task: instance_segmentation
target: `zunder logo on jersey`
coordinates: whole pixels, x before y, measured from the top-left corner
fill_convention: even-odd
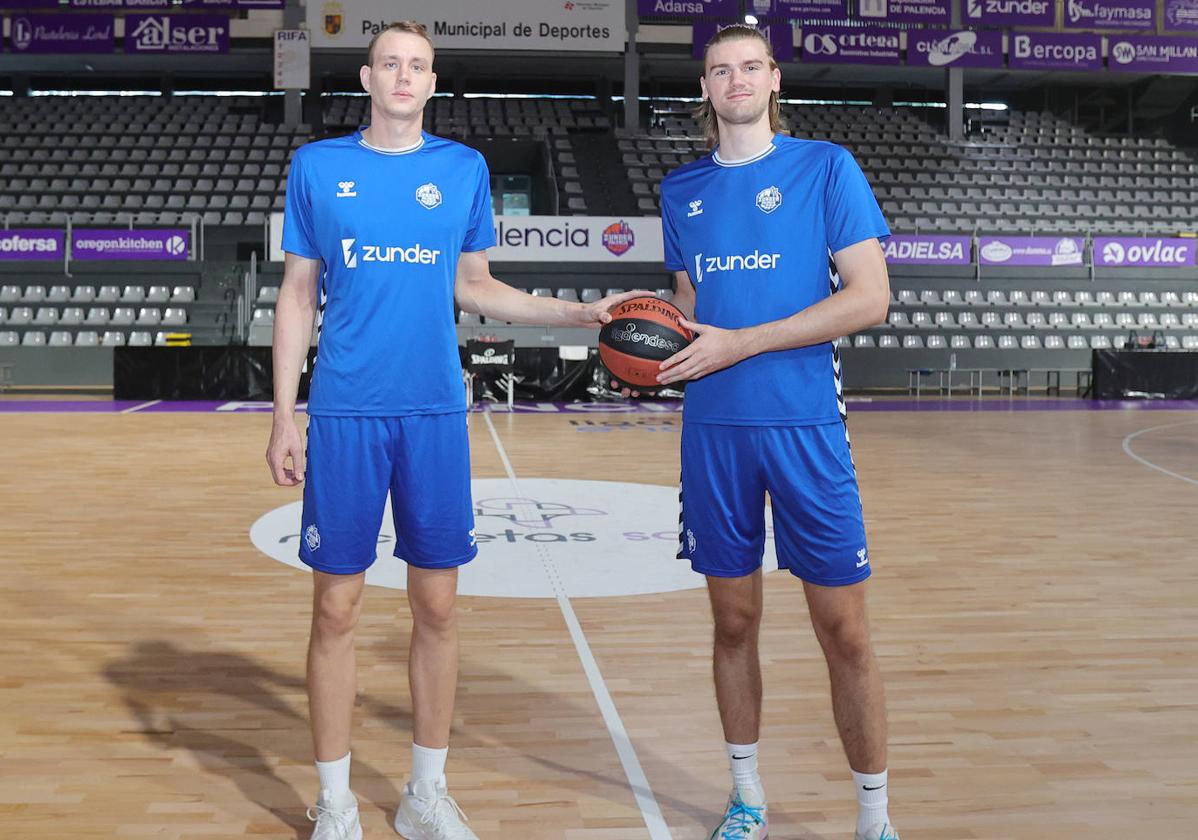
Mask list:
[[[775,186],[770,186],[760,191],[756,197],[756,205],[759,209],[768,214],[777,209],[782,203],[782,192]]]
[[[434,249],[428,249],[418,243],[412,246],[364,245],[359,249],[362,263],[399,263],[429,265],[437,264],[441,251]],[[354,247],[356,239],[350,238],[341,240],[344,264],[347,269],[354,269],[358,267],[359,253]]]
[[[425,208],[431,210],[441,205],[442,201],[442,195],[439,189],[435,184],[430,182],[419,187],[416,192],[416,200]]]
[[[756,249],[753,253],[724,256],[705,257],[702,253],[695,255],[695,272],[692,279],[697,283],[702,283],[704,279],[717,272],[771,270],[777,267],[781,257],[781,253],[763,253]]]

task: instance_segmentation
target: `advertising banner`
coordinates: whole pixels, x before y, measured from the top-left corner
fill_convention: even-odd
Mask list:
[[[0,261],[62,260],[65,253],[65,232],[59,229],[26,228],[28,229],[12,229],[0,231]]]
[[[1093,249],[1094,265],[1100,267],[1152,267],[1187,268],[1195,266],[1196,244],[1198,240],[1177,238],[1095,237]]]
[[[876,27],[840,27],[805,25],[802,30],[802,58],[803,62],[870,64],[900,64],[902,54],[899,30]]]
[[[13,14],[10,20],[10,43],[14,53],[110,53],[115,51],[114,26],[114,16],[109,14],[78,13],[72,14],[29,14]]]
[[[71,250],[72,260],[187,260],[189,251],[190,230],[182,229],[76,229],[72,231]]]
[[[950,25],[952,20],[951,0],[858,0],[857,12],[859,17],[866,20],[877,20],[895,22],[928,23]]]
[[[230,22],[229,17],[210,15],[127,14],[125,18],[124,52],[132,53],[228,53],[230,44]]]
[[[740,15],[739,0],[638,0],[638,15],[643,16],[668,17],[681,17],[710,16],[734,18]]]
[[[908,34],[907,63],[914,66],[953,67],[1003,67],[1002,33],[998,31],[952,30],[910,30]]]
[[[968,265],[972,264],[971,253],[971,237],[962,235],[958,236],[944,235],[906,235],[894,234],[884,244],[884,253],[888,263],[894,265]]]
[[[980,265],[1043,266],[1082,266],[1084,258],[1084,240],[1079,237],[980,237],[978,252]]]
[[[765,34],[770,41],[776,61],[780,63],[790,62],[795,59],[794,32],[792,25],[787,22],[778,21],[756,27]],[[734,24],[721,24],[714,22],[695,22],[692,28],[692,53],[694,58],[702,58],[705,45],[718,31]]]
[[[374,35],[395,20],[415,20],[425,25],[438,49],[534,50],[622,52],[625,39],[625,0],[570,0],[566,2],[546,2],[542,0],[489,0],[485,4],[472,0],[441,0],[431,3],[421,0],[308,0],[306,14],[314,48],[366,48]],[[709,5],[695,0],[682,0],[684,5]]]
[[[1156,0],[1066,0],[1064,7],[1064,28],[1069,29],[1119,29],[1156,30]]]
[[[487,251],[490,261],[529,262],[615,262],[660,263],[665,260],[660,217],[496,216],[494,220],[497,245]],[[282,244],[283,213],[272,213],[270,220],[270,239],[269,260],[278,262],[284,259]]]
[[[963,0],[963,21],[966,25],[995,26],[1025,26],[1048,27],[1054,26],[1056,21],[1056,7],[1055,0]]]
[[[847,17],[847,0],[745,0],[745,11],[758,16],[767,15],[785,17],[792,20],[818,20],[843,19]]]
[[[1198,40],[1184,37],[1118,36],[1109,38],[1108,70],[1118,72],[1181,74],[1198,74]]]
[[[1186,31],[1198,31],[1198,0],[1166,0],[1164,8],[1164,26],[1165,30]]]
[[[1095,34],[1070,34],[1011,32],[1009,38],[1008,66],[1012,69],[1037,70],[1099,70],[1103,69],[1102,36]]]

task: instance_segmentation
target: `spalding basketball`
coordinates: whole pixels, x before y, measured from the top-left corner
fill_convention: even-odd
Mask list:
[[[600,359],[615,380],[625,387],[642,392],[652,392],[662,387],[656,380],[660,363],[688,346],[693,339],[692,333],[679,322],[685,317],[679,309],[668,302],[651,296],[643,296],[626,301],[612,311],[612,321],[602,327],[599,336]]]

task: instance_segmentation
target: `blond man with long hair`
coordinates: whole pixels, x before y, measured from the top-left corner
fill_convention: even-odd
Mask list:
[[[357,801],[350,791],[350,740],[355,692],[354,632],[363,600],[365,571],[374,563],[383,508],[390,494],[396,537],[395,557],[407,564],[407,594],[413,618],[408,668],[413,720],[412,769],[393,826],[407,840],[478,840],[448,790],[445,774],[458,671],[457,568],[476,556],[465,406],[453,313],[454,306],[501,321],[595,328],[610,320],[609,309],[636,292],[583,304],[534,297],[499,282],[490,273],[486,250],[495,244],[488,165],[478,151],[422,132],[424,106],[435,90],[434,47],[423,25],[408,21],[386,26],[371,42],[359,79],[371,98],[371,125],[349,136],[306,144],[296,152],[289,174],[283,237],[285,270],[276,311],[274,339],[275,415],[266,458],[278,485],[304,487],[299,556],[313,571],[314,593],[308,663],[308,694],[320,794],[308,816],[316,822],[312,840],[362,840]],[[298,383],[318,307],[324,318],[308,408],[307,451],[294,418]]]
[[[687,382],[683,416],[680,555],[706,576],[715,625],[713,657],[715,688],[733,779],[732,793],[712,840],[760,840],[768,835],[768,807],[757,764],[762,688],[757,644],[762,611],[765,494],[771,495],[778,564],[802,581],[812,622],[830,672],[834,717],[851,769],[859,803],[855,840],[898,840],[887,809],[886,721],[883,688],[870,643],[864,594],[870,568],[859,493],[848,440],[835,339],[884,321],[889,301],[888,276],[880,242],[890,234],[867,182],[850,154],[838,146],[783,136],[778,101],[781,76],[767,40],[757,29],[738,25],[721,31],[706,45],[699,116],[713,153],[670,173],[661,188],[666,264],[676,277],[675,303],[686,313],[697,340],[661,365],[660,383]]]

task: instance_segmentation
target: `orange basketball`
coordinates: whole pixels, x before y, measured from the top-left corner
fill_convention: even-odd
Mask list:
[[[611,322],[603,326],[599,335],[599,358],[615,380],[625,387],[642,392],[652,392],[662,387],[656,380],[660,363],[683,349],[691,343],[694,335],[679,322],[686,316],[669,302],[650,296],[630,299],[613,310]]]

